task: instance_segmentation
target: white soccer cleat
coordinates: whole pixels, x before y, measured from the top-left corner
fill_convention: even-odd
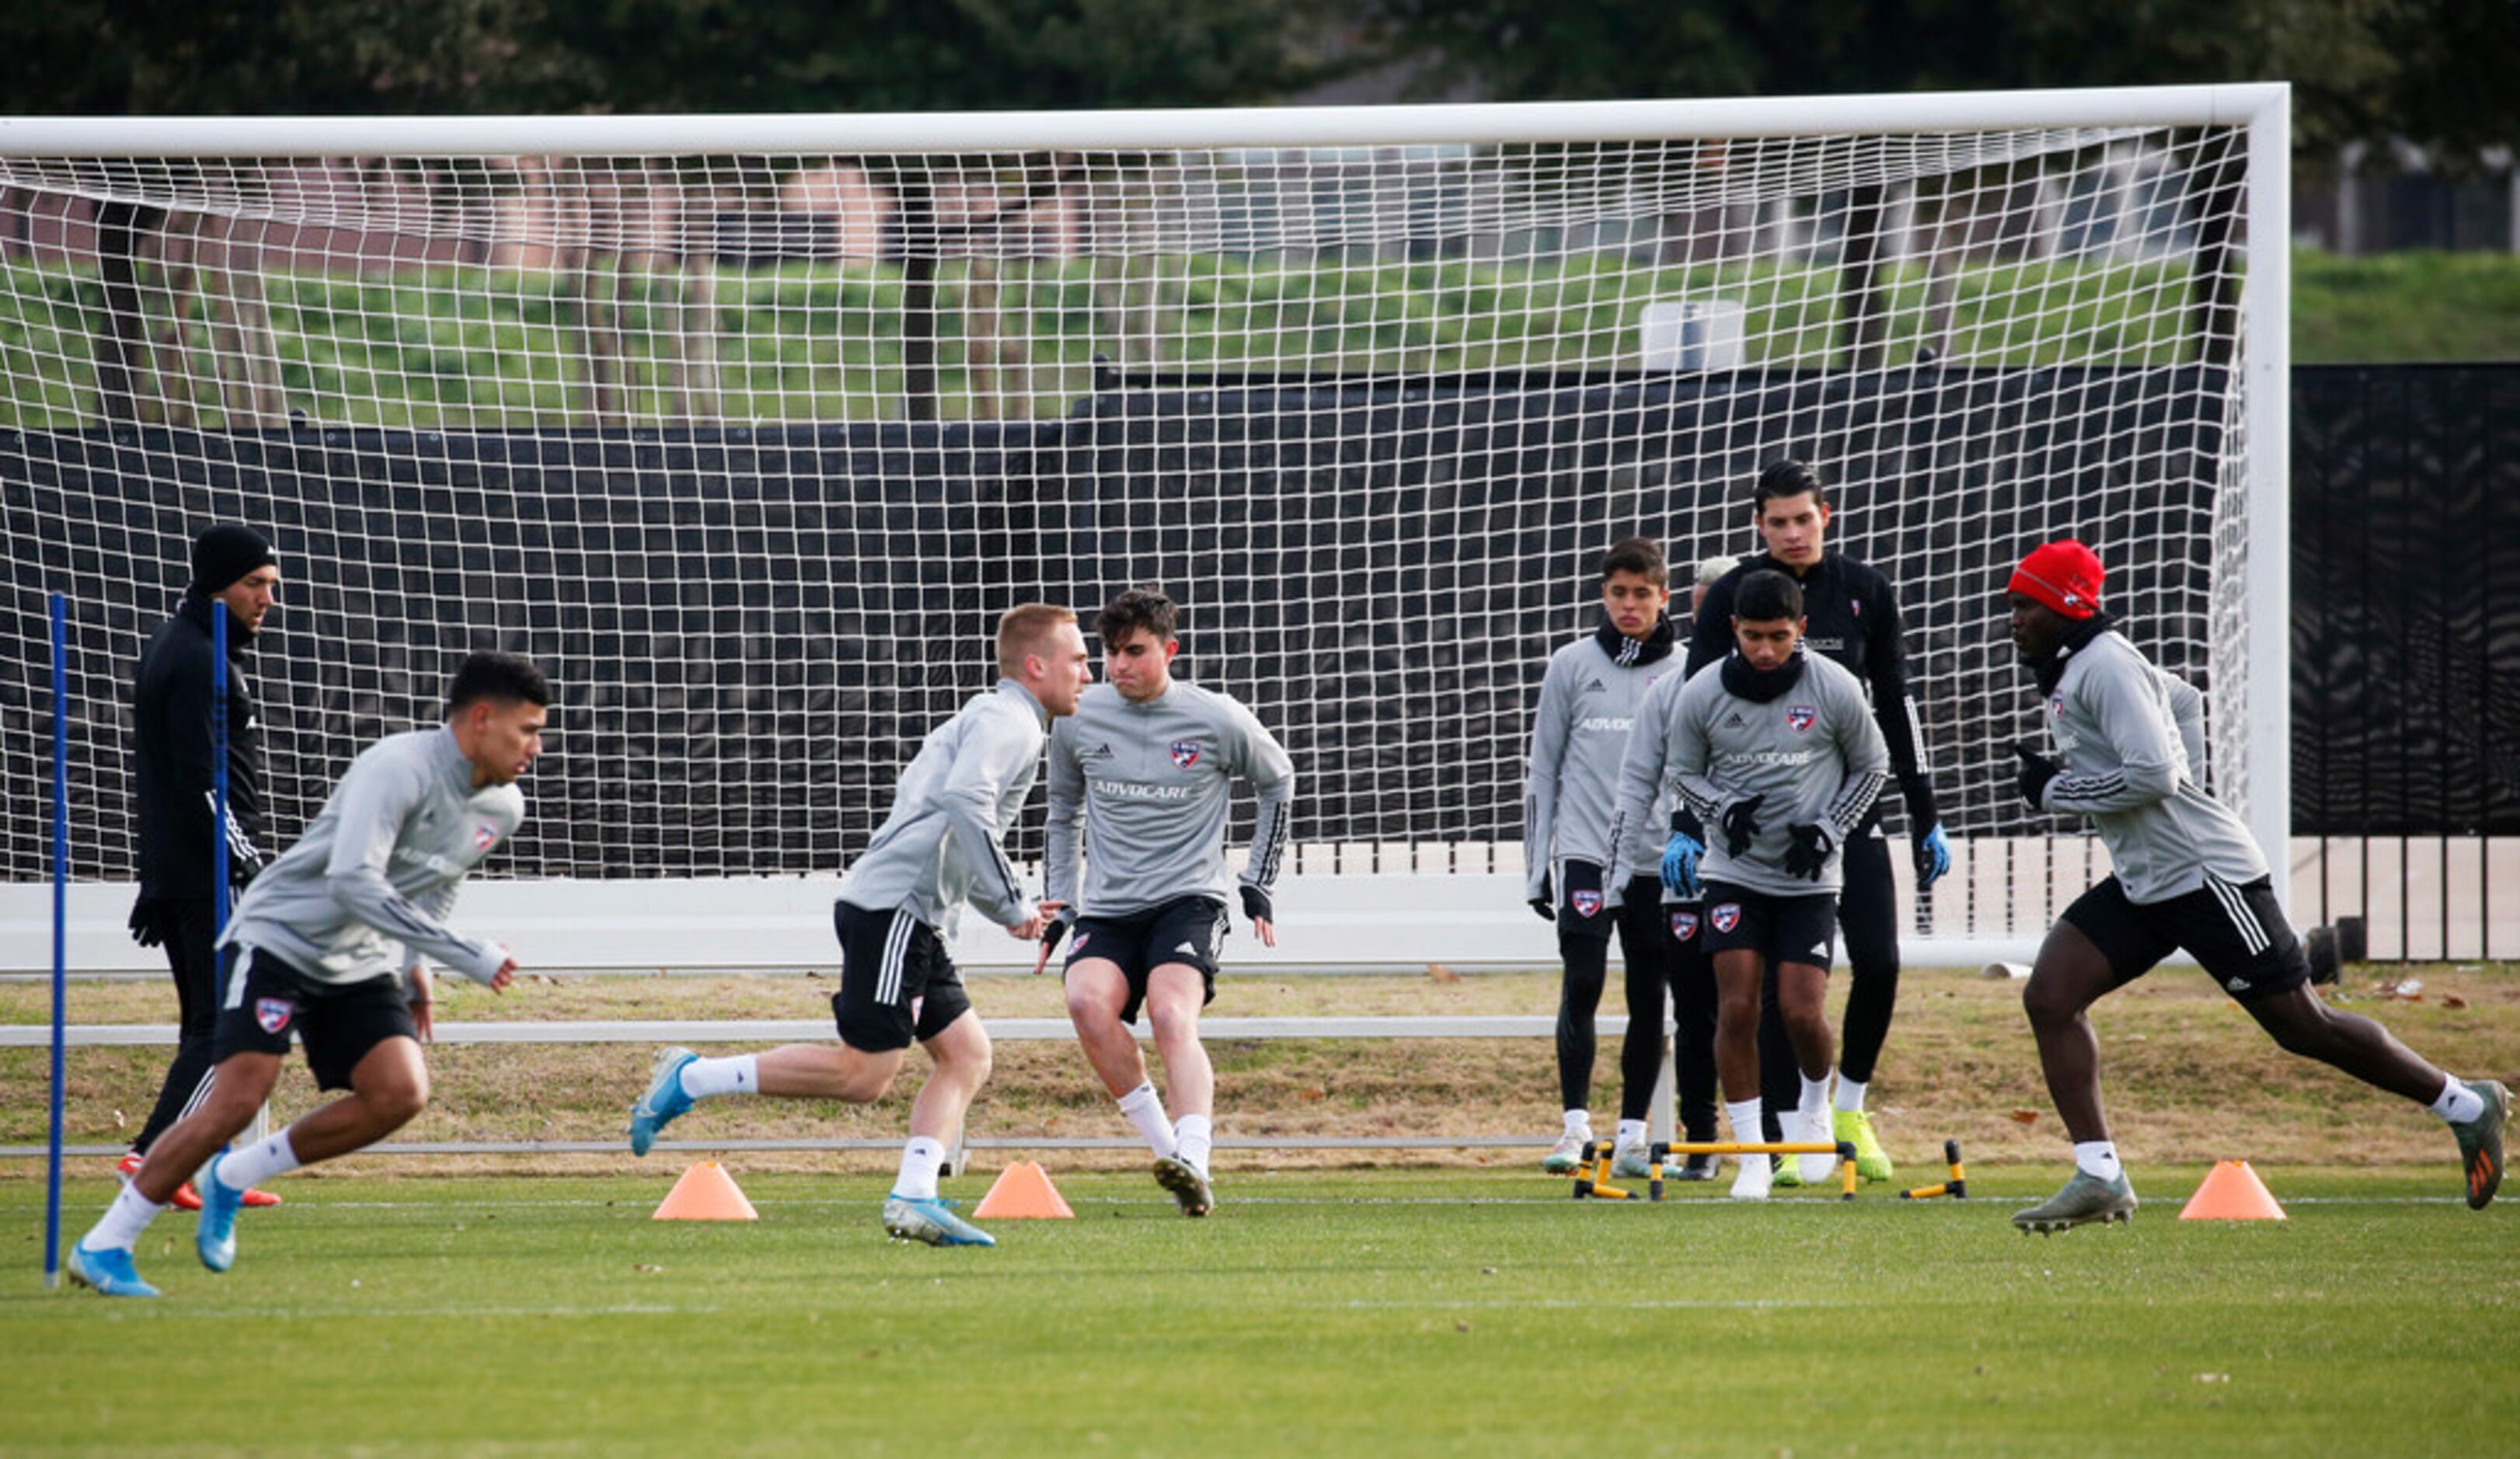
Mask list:
[[[1782,1125],[1788,1141],[1794,1143],[1834,1143],[1833,1125],[1826,1111],[1807,1117],[1799,1112],[1785,1116]],[[1836,1172],[1839,1158],[1833,1153],[1806,1154],[1796,1157],[1796,1172],[1802,1185],[1816,1187],[1824,1186]]]
[[[1767,1155],[1749,1154],[1738,1161],[1738,1172],[1730,1191],[1731,1199],[1748,1201],[1764,1201],[1770,1199],[1773,1185],[1773,1166]]]
[[[1560,1135],[1543,1162],[1544,1172],[1554,1174],[1565,1174],[1573,1172],[1581,1162],[1584,1146],[1592,1142],[1592,1136],[1583,1132],[1568,1132]]]

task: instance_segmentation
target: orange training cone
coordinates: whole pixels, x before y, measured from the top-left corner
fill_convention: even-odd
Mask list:
[[[2180,1219],[2284,1220],[2286,1215],[2246,1161],[2225,1161],[2217,1164],[2182,1211]]]
[[[1057,1190],[1043,1167],[1034,1161],[1016,1161],[1007,1167],[973,1212],[973,1217],[987,1219],[1021,1218],[1073,1218],[1074,1213]]]
[[[756,1210],[717,1161],[700,1161],[688,1168],[651,1218],[660,1220],[757,1220]]]

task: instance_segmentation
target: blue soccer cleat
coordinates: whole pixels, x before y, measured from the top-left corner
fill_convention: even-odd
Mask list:
[[[652,1069],[652,1081],[632,1109],[628,1129],[629,1146],[635,1157],[647,1155],[659,1130],[693,1107],[694,1099],[682,1086],[681,1072],[698,1056],[688,1048],[670,1047],[657,1054]]]
[[[68,1261],[68,1270],[75,1283],[86,1286],[107,1297],[158,1298],[160,1291],[142,1279],[136,1271],[131,1251],[121,1249],[91,1249],[82,1244],[72,1249]]]
[[[994,1238],[973,1226],[953,1212],[954,1201],[940,1197],[914,1199],[895,1193],[887,1197],[882,1209],[882,1221],[887,1232],[896,1239],[922,1242],[933,1246],[995,1246]]]
[[[226,1187],[217,1172],[225,1152],[213,1156],[196,1183],[202,1200],[196,1234],[196,1251],[202,1264],[213,1273],[224,1273],[232,1268],[237,1255],[236,1219],[243,1203],[243,1193]]]

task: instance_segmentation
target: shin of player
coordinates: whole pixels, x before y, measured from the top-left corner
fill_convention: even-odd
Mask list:
[[[1197,1031],[1200,1013],[1212,996],[1232,889],[1263,946],[1275,946],[1272,891],[1285,849],[1294,780],[1290,758],[1249,710],[1231,697],[1176,678],[1178,608],[1164,594],[1144,588],[1124,592],[1101,612],[1095,626],[1105,652],[1105,683],[1083,693],[1074,717],[1060,721],[1050,735],[1047,893],[1065,907],[1044,937],[1035,971],[1040,973],[1071,928],[1063,976],[1066,1006],[1089,1062],[1154,1156],[1153,1174],[1191,1217],[1212,1212],[1213,1074]],[[1252,840],[1239,881],[1230,875],[1224,851],[1233,783],[1247,783],[1258,801]],[[1164,1067],[1169,1107],[1153,1086],[1132,1027],[1143,1006]],[[1078,896],[1080,831],[1085,862]]]
[[[2048,1084],[2075,1150],[2076,1172],[2055,1197],[2013,1216],[2020,1229],[2047,1232],[2128,1218],[2138,1203],[2108,1129],[2100,1095],[2097,1039],[2086,1013],[2100,997],[2148,972],[2175,949],[2185,949],[2280,1046],[2416,1102],[2451,1126],[2461,1153],[2468,1204],[2481,1210],[2499,1187],[2510,1095],[2498,1082],[2455,1080],[2414,1054],[2372,1019],[2330,1009],[2310,986],[2307,960],[2274,894],[2268,864],[2240,818],[2204,791],[2195,758],[2202,748],[2195,691],[2148,662],[2100,608],[2101,563],[2084,543],[2062,540],[2030,553],[2008,582],[2010,640],[2041,689],[2053,756],[2026,743],[2015,748],[2017,789],[2034,812],[2089,816],[2117,868],[2069,906],[2047,936],[2023,995]]]
[[[1001,844],[1037,777],[1049,724],[1072,713],[1091,677],[1089,656],[1071,610],[1028,603],[1004,614],[995,639],[999,682],[930,731],[899,779],[892,811],[840,883],[833,916],[841,951],[841,990],[832,998],[838,1044],[793,1044],[755,1054],[704,1059],[678,1047],[658,1054],[647,1088],[633,1107],[627,1134],[634,1154],[646,1154],[659,1130],[701,1099],[741,1094],[870,1103],[884,1095],[914,1040],[927,1052],[932,1068],[915,1102],[896,1183],[882,1210],[882,1224],[893,1237],[938,1245],[994,1245],[937,1194],[938,1174],[970,1102],[991,1073],[992,1047],[944,946],[964,903],[1026,942],[1041,935],[1056,907],[1023,892]]]
[[[1646,1173],[1646,1111],[1659,1070],[1664,1003],[1674,962],[1673,935],[1662,913],[1655,855],[1604,860],[1622,758],[1640,707],[1654,684],[1677,671],[1667,565],[1658,543],[1634,536],[1614,544],[1600,560],[1600,618],[1594,630],[1552,655],[1534,714],[1524,804],[1526,897],[1534,911],[1555,925],[1562,971],[1556,1026],[1556,1068],[1563,1126],[1542,1167],[1552,1173],[1572,1171],[1593,1134],[1588,1107],[1596,1055],[1596,1016],[1606,979],[1609,940],[1615,925],[1623,944],[1630,1023],[1622,1049],[1621,1116],[1614,1144],[1614,1172],[1628,1177]]]
[[[1773,967],[1800,1077],[1800,1098],[1782,1132],[1794,1143],[1829,1141],[1826,1083],[1831,1049],[1822,1004],[1833,941],[1840,847],[1868,814],[1888,775],[1889,757],[1860,685],[1849,671],[1801,647],[1802,602],[1798,587],[1781,572],[1759,572],[1741,582],[1732,608],[1736,646],[1715,672],[1667,680],[1648,696],[1623,761],[1613,845],[1621,848],[1660,827],[1651,810],[1656,795],[1671,789],[1704,830],[1702,936],[1719,985],[1715,1059],[1735,1139],[1760,1137],[1759,1059],[1755,1040],[1763,976]],[[1738,1199],[1766,1199],[1773,1175],[1765,1160],[1745,1159],[1731,1193]],[[1801,1168],[1812,1180],[1825,1177],[1831,1158],[1812,1155]]]
[[[391,735],[357,756],[304,837],[256,878],[237,906],[220,946],[225,973],[214,1045],[217,1076],[201,1105],[158,1139],[136,1175],[71,1256],[73,1277],[110,1295],[156,1296],[132,1267],[132,1247],[153,1216],[203,1161],[196,1253],[212,1271],[228,1270],[236,1257],[235,1223],[243,1193],[255,1182],[370,1145],[411,1121],[427,1104],[429,1083],[420,1045],[427,1016],[425,979],[404,980],[423,954],[498,992],[511,985],[516,963],[502,947],[458,933],[445,923],[464,876],[517,830],[525,813],[516,782],[539,752],[551,690],[533,664],[512,654],[474,653],[454,678],[443,728]],[[347,1092],[253,1146],[218,1155],[267,1098],[292,1036],[301,1042],[320,1088]]]

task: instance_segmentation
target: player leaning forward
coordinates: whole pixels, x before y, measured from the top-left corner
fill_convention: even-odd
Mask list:
[[[1090,688],[1051,734],[1046,879],[1048,895],[1066,908],[1045,938],[1036,972],[1044,967],[1069,922],[1074,931],[1063,972],[1066,1005],[1089,1062],[1155,1155],[1153,1173],[1189,1216],[1205,1216],[1215,1204],[1209,1177],[1214,1078],[1197,1031],[1200,1011],[1212,996],[1232,886],[1263,946],[1275,945],[1271,890],[1283,859],[1294,781],[1290,759],[1250,711],[1230,696],[1175,679],[1177,609],[1164,594],[1137,588],[1103,608],[1095,625],[1105,649],[1105,684]],[[1233,780],[1250,784],[1259,802],[1251,842],[1238,887],[1223,854]],[[1144,1005],[1165,1069],[1171,1115],[1153,1086],[1131,1027]],[[1080,821],[1087,860],[1082,900],[1075,898]]]
[[[1850,671],[1803,646],[1803,595],[1781,571],[1762,570],[1742,578],[1731,606],[1736,646],[1712,672],[1660,679],[1642,705],[1621,769],[1619,806],[1603,858],[1634,865],[1649,857],[1663,822],[1652,815],[1657,796],[1674,790],[1710,832],[1701,876],[1705,911],[1701,934],[1719,985],[1715,1058],[1734,1140],[1756,1141],[1763,1127],[1757,1030],[1763,978],[1773,965],[1781,1014],[1800,1074],[1798,1108],[1781,1123],[1789,1143],[1831,1143],[1827,1079],[1833,1055],[1823,997],[1834,939],[1842,847],[1869,813],[1889,774],[1890,757],[1861,685]],[[1774,1177],[1767,1160],[1745,1159],[1731,1192],[1737,1199],[1767,1199]],[[1799,1168],[1806,1181],[1824,1179],[1833,1158],[1811,1154]]]
[[[2499,1083],[2452,1079],[2411,1052],[2372,1019],[2332,1010],[2310,987],[2308,963],[2274,895],[2268,865],[2241,818],[2201,790],[2178,727],[2180,687],[2112,628],[2099,606],[2102,565],[2084,543],[2065,541],[2040,546],[2009,579],[2010,638],[2046,698],[2046,719],[2061,764],[2019,744],[2019,791],[2034,810],[2090,816],[2117,869],[2070,905],[2046,937],[2023,995],[2049,1090],[2074,1146],[2077,1171],[2055,1197],[2012,1216],[2021,1230],[2048,1232],[2129,1217],[2138,1203],[2108,1131],[2100,1095],[2097,1041],[2086,1011],[2102,996],[2146,973],[2175,949],[2184,948],[2279,1045],[2424,1106],[2451,1126],[2463,1156],[2468,1204],[2482,1210],[2501,1178],[2509,1094]]]
[[[1055,907],[1023,893],[1001,845],[1037,778],[1050,721],[1071,714],[1090,678],[1090,662],[1073,611],[1027,603],[1004,614],[995,639],[1000,681],[931,731],[899,778],[893,810],[840,882],[833,915],[842,954],[840,991],[832,997],[839,1044],[791,1044],[758,1054],[709,1058],[672,1047],[656,1056],[651,1083],[632,1110],[628,1132],[633,1154],[646,1154],[659,1130],[702,1098],[739,1094],[871,1103],[884,1095],[914,1038],[931,1057],[932,1069],[912,1107],[910,1135],[881,1219],[891,1236],[941,1246],[994,1245],[994,1240],[960,1217],[937,1192],[938,1173],[965,1113],[991,1071],[992,1046],[943,945],[966,901],[1019,940],[1040,937]]]
[[[141,1168],[70,1258],[72,1276],[108,1295],[155,1297],[133,1268],[133,1244],[175,1190],[205,1160],[195,1247],[205,1267],[224,1273],[235,1261],[235,1218],[245,1191],[261,1180],[368,1146],[410,1122],[427,1104],[429,1082],[419,1042],[428,1029],[428,986],[422,955],[500,992],[512,983],[516,964],[504,948],[458,933],[444,923],[463,878],[522,823],[525,803],[515,783],[538,753],[551,691],[533,664],[511,653],[474,653],[461,666],[449,691],[445,726],[387,736],[356,757],[306,834],[248,886],[220,941],[225,985],[213,1041],[216,1077],[201,1106],[158,1138]],[[349,1092],[246,1149],[217,1154],[266,1101],[293,1034],[301,1041],[319,1087]]]

